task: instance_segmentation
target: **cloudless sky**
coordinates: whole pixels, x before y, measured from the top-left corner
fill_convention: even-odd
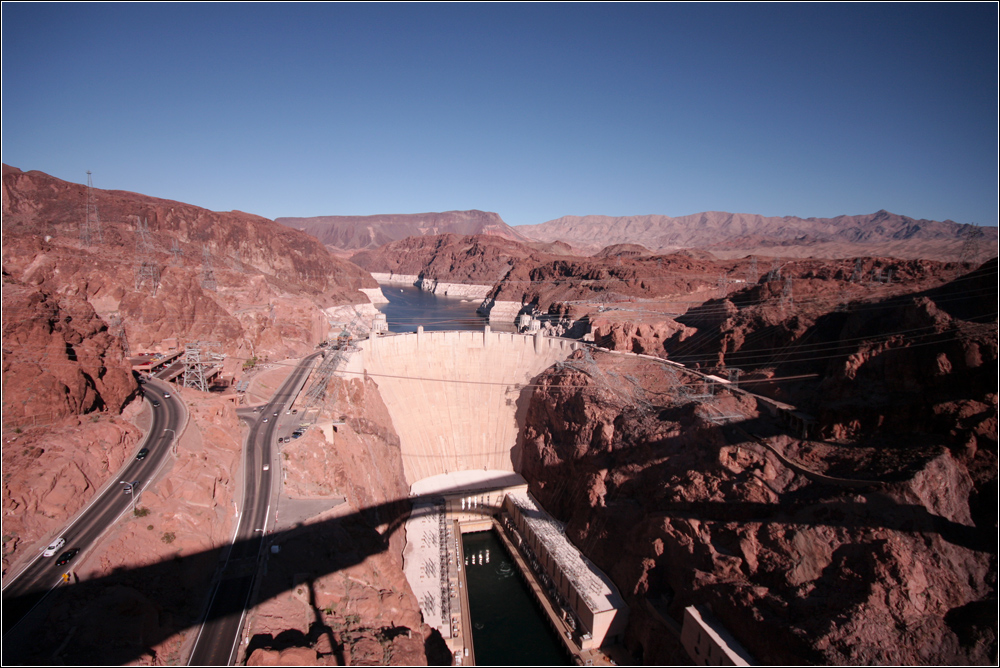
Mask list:
[[[684,215],[708,210],[808,217],[871,213],[883,209],[917,218],[998,225],[998,4],[340,4],[92,4],[2,4],[2,160],[7,164],[83,184],[90,169],[97,188],[128,190],[218,210],[238,209],[269,217],[423,212],[473,208],[497,212],[511,225],[540,223],[564,215]]]

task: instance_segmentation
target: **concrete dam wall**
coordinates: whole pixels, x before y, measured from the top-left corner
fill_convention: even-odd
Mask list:
[[[402,457],[407,484],[435,475],[465,470],[516,470],[520,453],[518,439],[533,379],[553,363],[566,359],[579,344],[575,341],[534,335],[492,332],[487,328],[482,332],[468,331],[422,332],[374,338],[360,343],[361,354],[352,356],[351,371],[366,371],[377,384],[401,441]]]

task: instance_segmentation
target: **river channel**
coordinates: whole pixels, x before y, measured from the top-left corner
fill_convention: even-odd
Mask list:
[[[503,546],[492,531],[462,534],[463,547],[466,560],[465,568],[477,665],[571,665],[570,658],[542,613]]]

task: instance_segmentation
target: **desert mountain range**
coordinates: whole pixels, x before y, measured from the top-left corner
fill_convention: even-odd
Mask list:
[[[280,217],[274,220],[279,224],[303,231],[317,238],[325,245],[341,250],[350,251],[376,248],[390,242],[412,236],[448,234],[469,235],[490,235],[524,242],[528,239],[508,225],[495,213],[475,210],[435,213],[405,214],[389,214],[366,216],[325,216],[298,218]]]
[[[473,210],[433,213],[362,216],[325,216],[306,218],[277,218],[276,222],[308,233],[333,250],[347,251],[370,250],[407,237],[447,234],[486,235],[533,244],[536,250],[545,250],[540,245],[558,243],[579,255],[596,254],[609,245],[628,244],[642,246],[648,254],[668,253],[679,249],[703,249],[725,259],[753,254],[766,256],[843,258],[878,255],[906,259],[958,260],[968,251],[967,236],[977,234],[984,258],[997,250],[998,228],[912,218],[882,210],[866,215],[844,215],[831,218],[767,217],[762,215],[711,211],[678,217],[651,215],[617,217],[596,215],[563,217],[537,225],[510,226],[496,213]]]

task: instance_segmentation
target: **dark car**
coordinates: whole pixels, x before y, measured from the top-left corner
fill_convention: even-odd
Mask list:
[[[56,565],[60,566],[64,565],[68,563],[80,552],[80,548],[73,548],[63,553],[56,562]]]
[[[136,458],[138,460],[142,460],[146,458],[146,457],[149,453],[149,449],[147,448],[143,448],[137,453]]]
[[[153,407],[159,407],[160,405],[161,404],[157,401],[153,401],[152,403]]]

